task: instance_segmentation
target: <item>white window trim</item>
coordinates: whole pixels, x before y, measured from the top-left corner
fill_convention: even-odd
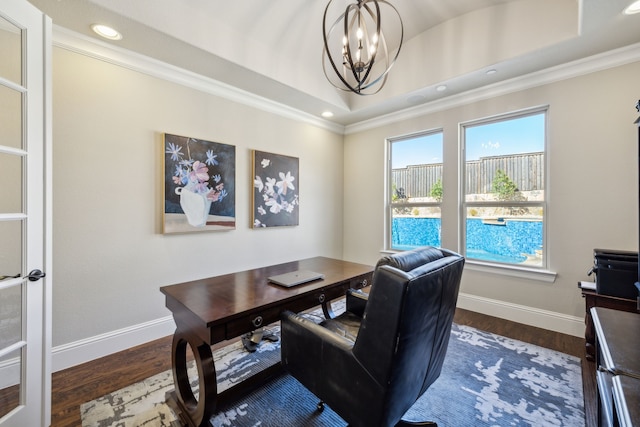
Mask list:
[[[471,270],[537,280],[550,283],[554,282],[557,275],[555,272],[548,270],[549,266],[548,230],[549,206],[548,202],[549,174],[548,139],[549,105],[543,105],[459,123],[459,170],[458,183],[459,205],[459,241],[458,245],[460,253],[465,255],[466,265]],[[543,202],[506,202],[510,204],[526,205],[534,203],[543,207],[543,225],[542,236],[544,249],[543,254],[543,265],[539,267],[514,264],[507,264],[466,258],[466,210],[468,206],[465,187],[466,178],[465,174],[466,168],[466,154],[465,128],[492,122],[508,120],[544,112],[545,118],[544,164],[545,172],[544,180],[545,196]],[[472,202],[471,206],[480,205]],[[505,203],[499,202],[492,205]]]
[[[386,167],[385,180],[385,216],[384,221],[385,225],[384,242],[384,248],[381,253],[391,254],[403,251],[392,248],[393,236],[392,237],[391,223],[393,219],[392,209],[405,206],[418,207],[438,207],[442,213],[442,202],[430,202],[400,203],[392,205],[393,182],[392,181],[392,144],[395,142],[425,136],[445,133],[442,127],[386,138],[385,142],[386,146],[386,156],[385,163]],[[443,173],[444,171],[444,158],[443,160]]]

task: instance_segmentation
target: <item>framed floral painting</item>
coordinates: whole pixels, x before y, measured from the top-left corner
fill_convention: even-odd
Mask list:
[[[252,157],[253,189],[252,224],[253,228],[258,228],[284,226],[294,226],[299,225],[299,158],[253,150]]]
[[[163,229],[164,233],[178,233],[235,229],[235,146],[188,137],[169,134],[164,134],[164,198]]]

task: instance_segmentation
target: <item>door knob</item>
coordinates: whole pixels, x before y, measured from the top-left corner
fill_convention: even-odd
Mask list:
[[[38,269],[34,269],[28,274],[27,278],[31,281],[36,281],[40,279],[45,277],[46,275],[45,273]]]

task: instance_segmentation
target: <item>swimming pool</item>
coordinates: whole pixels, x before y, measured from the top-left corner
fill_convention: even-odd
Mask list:
[[[467,229],[466,242],[466,257],[469,258],[502,263],[521,263],[527,260],[526,254],[533,256],[542,249],[542,221],[532,220],[506,219],[502,222],[498,221],[485,221],[481,218],[468,218],[466,222]],[[441,247],[441,218],[397,217],[392,220],[393,238],[392,247],[396,249],[408,249],[428,245]]]

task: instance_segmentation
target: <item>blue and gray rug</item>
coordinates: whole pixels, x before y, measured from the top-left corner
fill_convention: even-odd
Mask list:
[[[435,420],[440,427],[523,426],[584,426],[585,422],[580,359],[569,355],[471,328],[454,324],[446,360],[440,377],[404,416],[408,420]],[[316,411],[317,399],[292,377],[284,374],[232,405],[224,408],[210,421],[214,427],[343,427],[347,424],[328,407],[321,413]],[[175,415],[164,399],[166,394],[174,388],[171,372],[167,371],[146,380],[82,405],[81,410],[83,427],[179,426]],[[219,380],[218,390],[225,389],[279,358],[279,344],[263,341],[255,354],[244,351],[240,343],[233,344],[214,353]],[[279,328],[272,325],[271,330],[277,333]]]

